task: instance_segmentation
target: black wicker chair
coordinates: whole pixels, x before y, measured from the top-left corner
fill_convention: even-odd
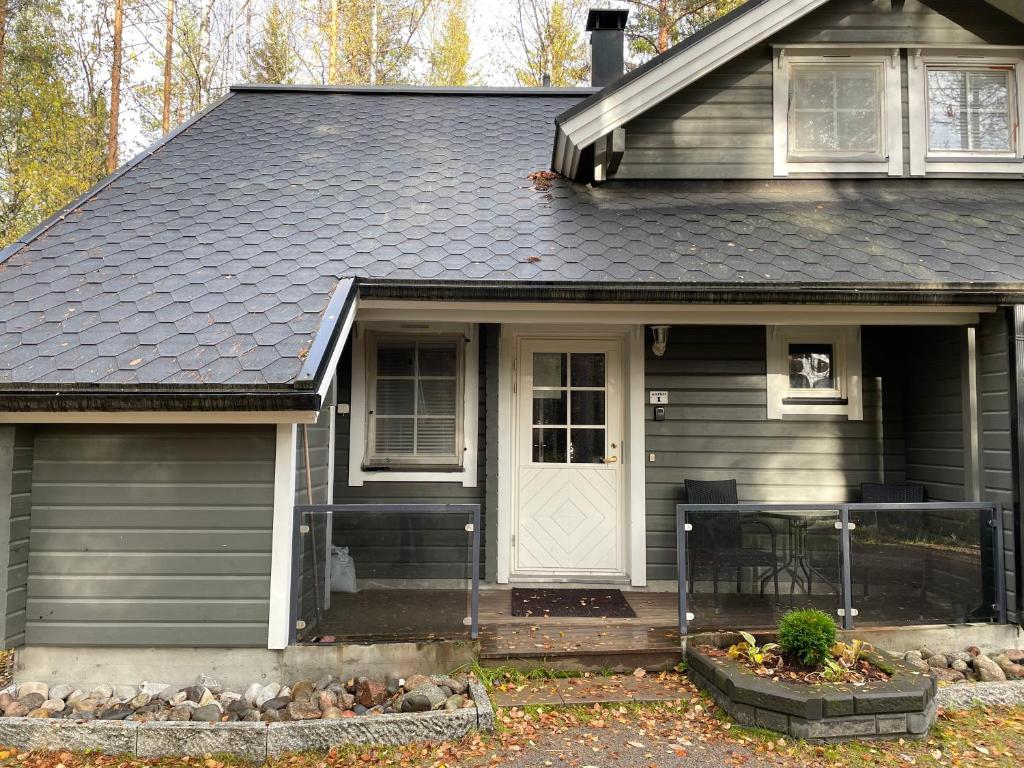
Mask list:
[[[862,483],[860,488],[861,492],[861,502],[867,504],[881,504],[900,503],[923,504],[926,500],[926,491],[923,485],[911,483]],[[925,535],[926,516],[923,511],[903,515],[899,527],[902,535],[912,538],[921,538]],[[929,572],[931,567],[929,551],[925,550],[925,557],[920,560],[920,571],[912,564],[907,564],[918,576],[920,583],[919,597],[922,610],[922,619],[927,595],[927,587]],[[861,569],[864,575],[864,598],[870,595],[870,576],[872,569],[869,565]],[[882,527],[880,521],[889,513],[880,513],[876,511],[874,515],[875,529],[881,531]],[[860,554],[867,555],[866,549]],[[856,550],[854,556],[856,561],[857,557]]]
[[[688,588],[692,593],[695,573],[699,562],[711,569],[716,613],[719,607],[719,571],[735,567],[737,594],[742,590],[742,568],[769,569],[773,578],[775,597],[779,600],[779,563],[775,531],[770,524],[737,513],[695,512],[688,515],[693,526],[691,552],[688,565]],[[736,480],[713,481],[684,480],[687,504],[738,504]],[[770,550],[744,545],[744,531],[754,527],[769,536]],[[766,578],[761,581],[760,594],[764,594]]]

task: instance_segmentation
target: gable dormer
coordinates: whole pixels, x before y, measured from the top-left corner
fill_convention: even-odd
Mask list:
[[[1024,0],[749,0],[746,4],[578,105],[558,119],[554,168],[578,180],[659,178],[700,179],[811,177],[916,177],[953,176],[1023,178],[1024,166],[1021,125],[1024,114]],[[603,162],[614,145],[615,164]]]

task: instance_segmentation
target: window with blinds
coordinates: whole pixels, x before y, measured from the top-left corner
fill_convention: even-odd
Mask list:
[[[367,463],[371,466],[430,465],[443,466],[460,466],[462,461],[463,339],[459,337],[382,336],[371,336],[367,345],[368,397]]]

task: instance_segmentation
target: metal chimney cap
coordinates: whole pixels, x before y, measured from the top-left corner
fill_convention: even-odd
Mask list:
[[[593,8],[588,11],[585,30],[590,32],[598,30],[615,30],[619,31],[624,30],[629,13],[629,9],[597,9]]]

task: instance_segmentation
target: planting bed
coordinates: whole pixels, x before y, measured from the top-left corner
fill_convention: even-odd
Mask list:
[[[740,636],[732,633],[711,633],[704,635],[692,635],[688,638],[686,654],[689,678],[740,724],[766,728],[814,742],[830,742],[853,738],[877,738],[922,737],[934,721],[936,712],[934,679],[909,666],[901,659],[884,657],[883,663],[892,668],[893,673],[889,681],[870,681],[860,685],[845,683],[826,683],[811,685],[759,676],[740,661],[706,653],[701,648],[725,649],[741,640]]]

